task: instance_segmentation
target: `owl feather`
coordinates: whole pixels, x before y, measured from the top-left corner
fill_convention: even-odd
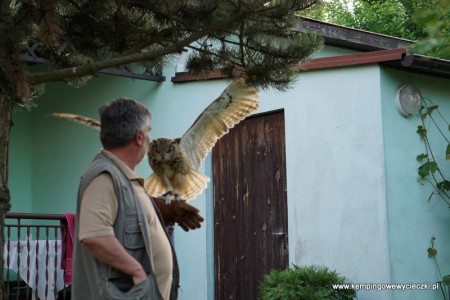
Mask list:
[[[88,117],[75,114],[65,113],[51,113],[53,114],[48,114],[47,117],[63,118],[73,122],[81,124],[90,127],[100,130],[100,125],[101,125],[100,121]]]
[[[182,137],[180,141],[180,147],[191,159],[193,168],[197,169],[219,139],[223,136],[228,133],[230,129],[243,120],[258,108],[259,102],[259,96],[256,89],[252,86],[247,85],[244,78],[240,78],[233,82],[223,91],[221,95],[204,110],[193,124]]]
[[[259,96],[255,87],[247,84],[245,78],[239,78],[231,83],[199,116],[188,130],[179,139],[159,138],[152,141],[149,146],[148,157],[150,166],[154,172],[145,180],[144,186],[152,197],[173,196],[177,199],[190,200],[195,198],[206,188],[209,181],[208,177],[197,170],[208,154],[219,139],[228,133],[230,129],[257,110],[259,103]],[[50,116],[68,119],[72,121],[96,128],[100,128],[100,122],[87,117],[71,114],[54,113]]]

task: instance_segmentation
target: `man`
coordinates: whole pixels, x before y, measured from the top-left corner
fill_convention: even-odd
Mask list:
[[[76,300],[101,299],[176,299],[179,282],[178,266],[174,250],[164,229],[163,219],[170,224],[176,222],[186,230],[199,228],[203,218],[198,214],[198,210],[184,202],[175,202],[168,206],[163,205],[163,199],[150,199],[143,186],[144,180],[134,172],[135,167],[141,162],[147,153],[150,140],[150,112],[141,104],[131,99],[120,98],[100,108],[101,124],[100,138],[103,148],[90,164],[81,179],[78,194],[75,233],[73,264],[72,298]]]

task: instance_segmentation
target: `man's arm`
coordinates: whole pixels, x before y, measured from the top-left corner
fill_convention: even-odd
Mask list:
[[[105,237],[87,238],[81,241],[91,252],[95,258],[103,263],[123,272],[131,276],[135,285],[145,280],[147,276],[142,266],[135,258],[130,255],[120,243],[115,236],[109,236]]]

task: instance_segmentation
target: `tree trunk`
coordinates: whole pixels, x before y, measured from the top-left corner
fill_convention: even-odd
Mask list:
[[[10,91],[6,87],[9,85],[0,77],[0,299],[4,299],[5,295],[5,287],[3,275],[4,261],[3,259],[4,255],[4,228],[5,216],[10,208],[10,195],[8,187],[8,151],[10,139],[10,134],[12,122],[12,118],[13,102]]]

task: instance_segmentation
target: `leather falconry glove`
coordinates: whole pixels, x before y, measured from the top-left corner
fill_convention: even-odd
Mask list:
[[[197,229],[201,227],[201,223],[205,220],[200,214],[198,209],[194,206],[190,205],[184,200],[178,201],[171,201],[171,203],[167,205],[165,204],[165,200],[161,198],[158,198],[154,200],[160,211],[166,225],[172,225],[176,223],[185,231],[193,230]]]

